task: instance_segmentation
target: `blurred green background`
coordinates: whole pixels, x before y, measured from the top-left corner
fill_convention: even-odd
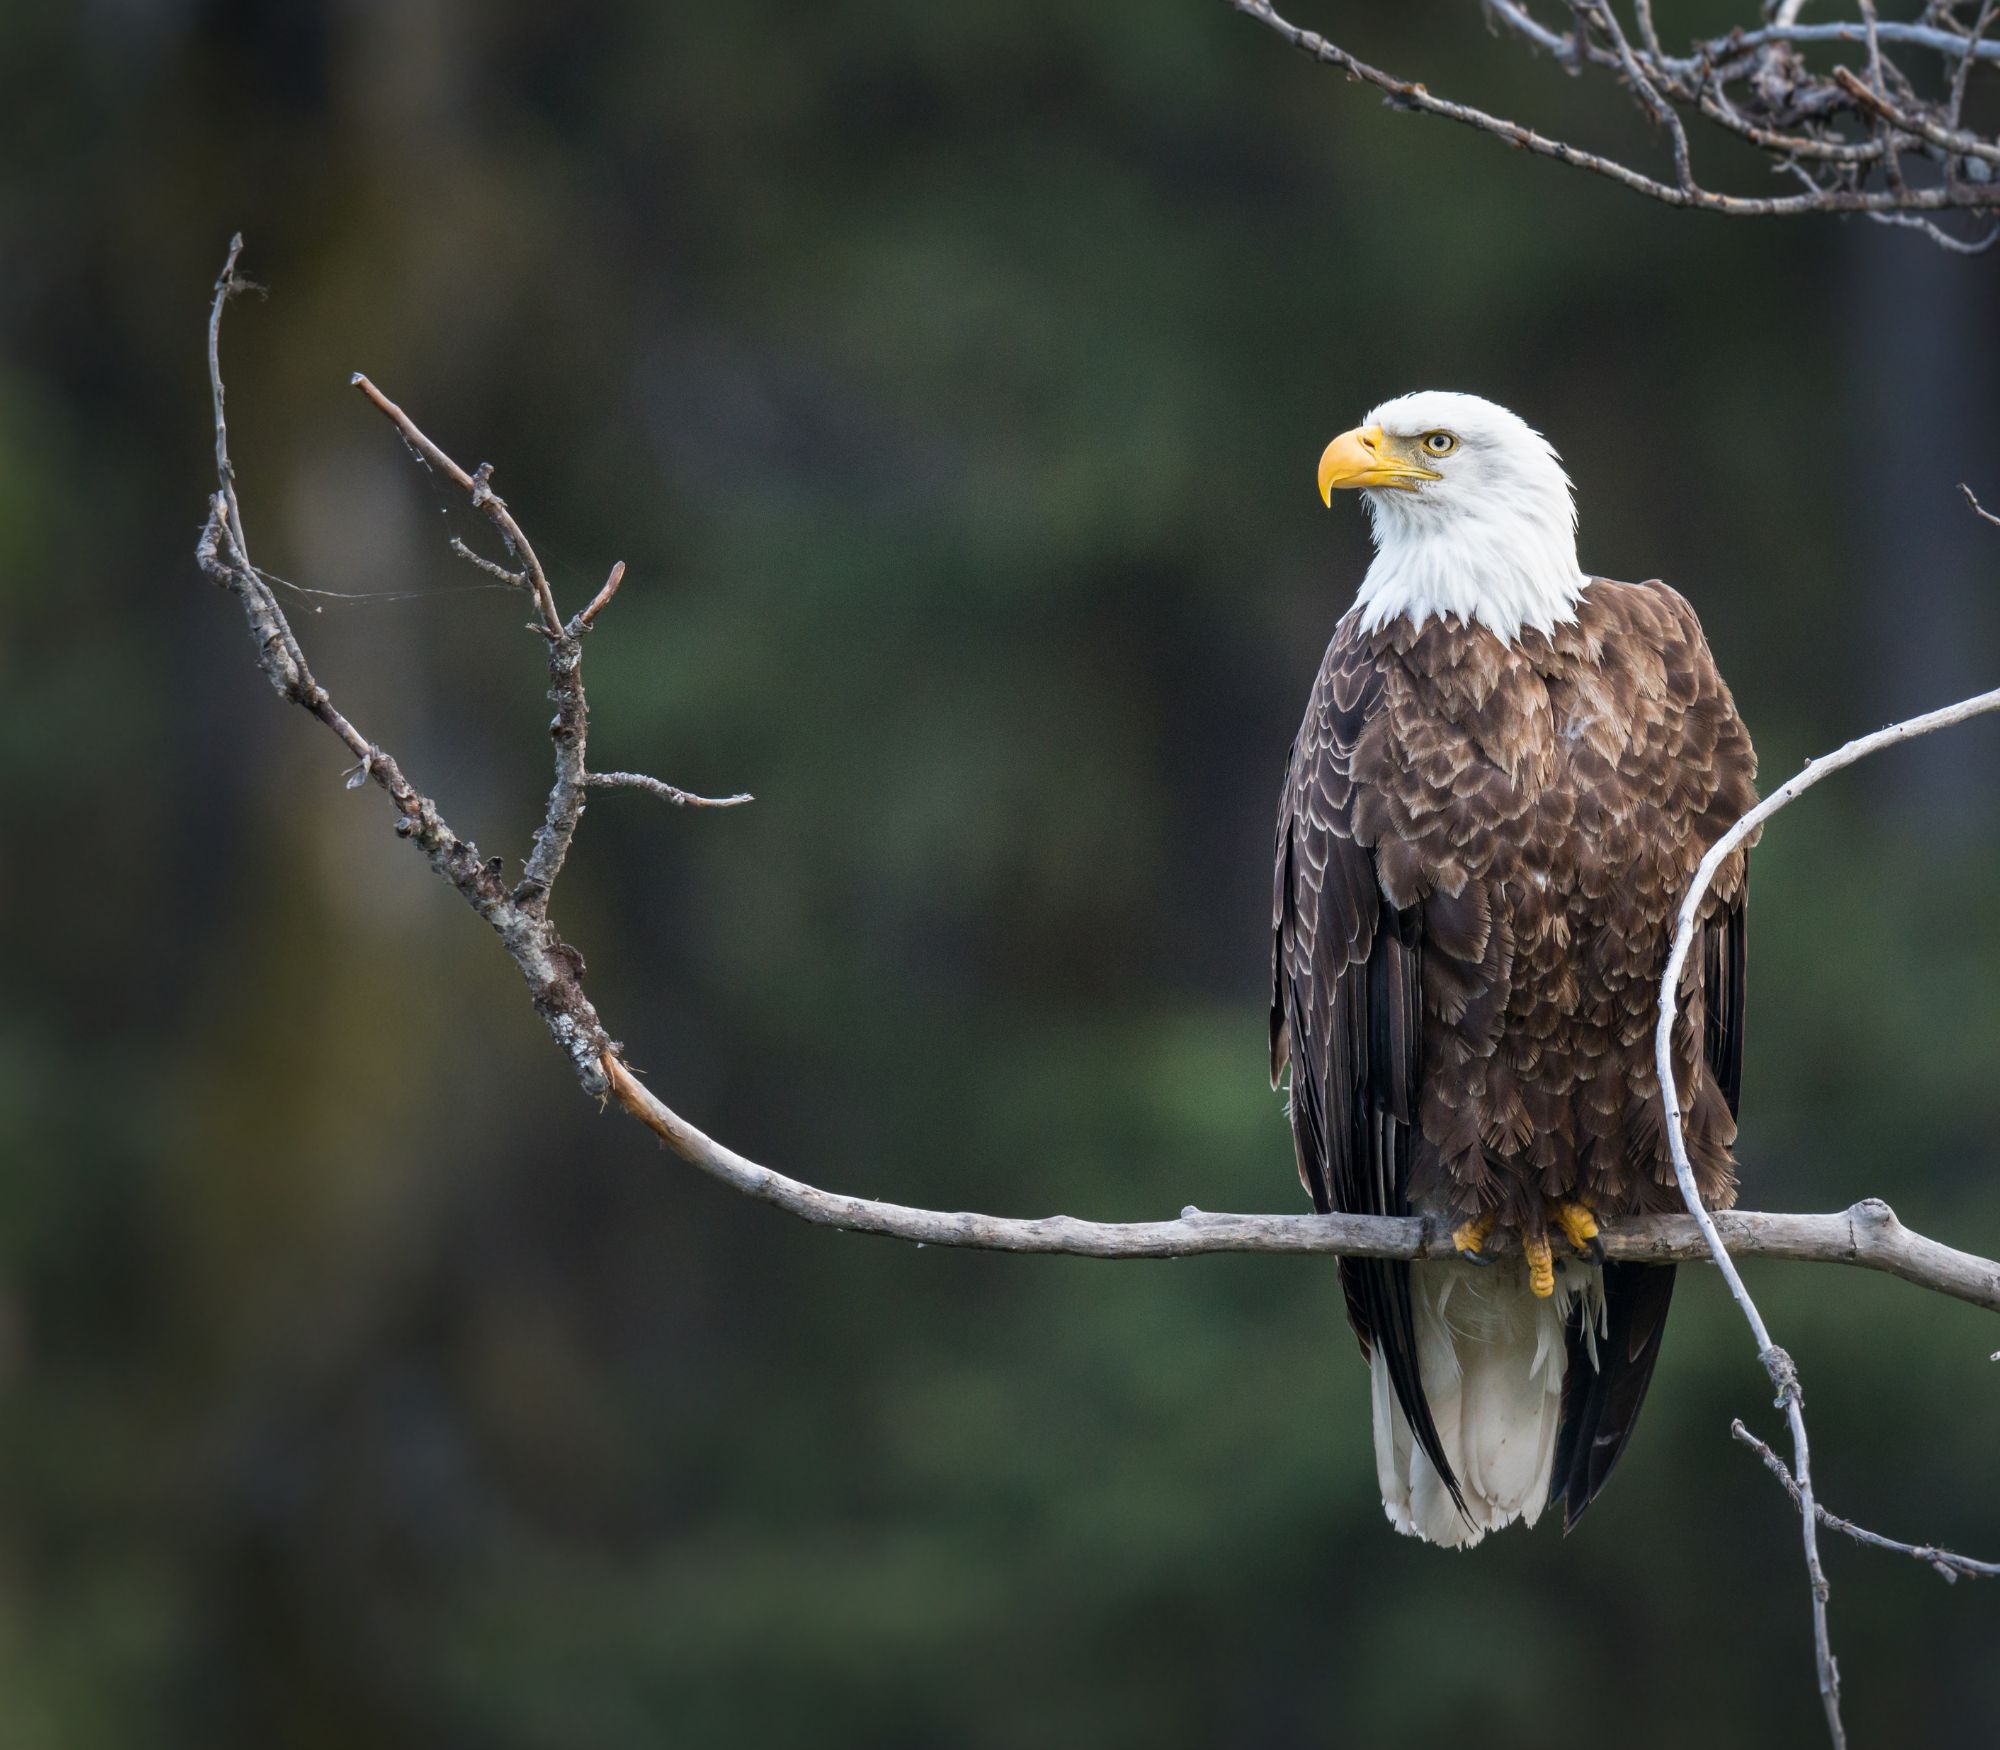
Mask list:
[[[1380,397],[1428,385],[1486,392],[1547,429],[1579,484],[1586,565],[1676,582],[1699,607],[1770,772],[2000,676],[2000,535],[1968,516],[1959,479],[2000,500],[2000,255],[1965,262],[1885,227],[1678,215],[1450,127],[1398,116],[1210,0],[688,6],[95,0],[0,11],[0,715],[7,822],[0,850],[0,1742],[8,1746],[1307,1745],[1810,1744],[1820,1737],[1795,1521],[1728,1419],[1777,1432],[1749,1340],[1710,1272],[1689,1269],[1641,1438],[1590,1518],[1453,1555],[1394,1538],[1375,1498],[1363,1371],[1325,1261],[1252,1257],[1127,1265],[938,1252],[804,1228],[702,1181],[582,1098],[485,930],[395,837],[380,794],[341,789],[342,751],[260,680],[236,610],[191,563],[212,470],[201,327],[229,232],[272,297],[235,306],[224,341],[247,522],[261,562],[306,587],[399,599],[285,598],[324,680],[488,854],[523,855],[547,776],[541,646],[443,543],[485,537],[345,385],[363,368],[463,461],[490,460],[573,608],[620,557],[631,576],[588,653],[598,763],[759,797],[732,815],[682,815],[628,793],[595,798],[556,908],[608,1023],[668,1100],[733,1145],[831,1187],[941,1207],[1123,1218],[1302,1206],[1264,1058],[1269,832],[1282,759],[1315,666],[1367,558],[1359,508],[1315,502],[1318,450]],[[1879,760],[1784,817],[1757,855],[1744,1154],[1750,1206],[1831,1210],[1873,1193],[1941,1239],[1999,1252],[2000,728],[1986,724]],[[1806,1377],[1825,1498],[1889,1533],[2000,1554],[1994,1320],[1878,1276],[1764,1264],[1749,1274]],[[1858,1743],[1982,1742],[2000,1705],[1999,1594],[1835,1542],[1833,1619]],[[1472,7],[1340,8],[1307,14],[1399,70],[1621,151],[1659,153],[1618,94],[1488,38]]]

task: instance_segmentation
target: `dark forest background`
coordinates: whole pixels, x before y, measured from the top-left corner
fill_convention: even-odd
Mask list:
[[[1770,772],[2000,675],[2000,537],[1963,507],[1961,478],[2000,502],[2000,255],[1965,262],[1882,226],[1688,217],[1378,103],[1210,0],[702,5],[33,1],[0,10],[0,920],[0,1744],[30,1746],[1289,1745],[1811,1744],[1820,1732],[1795,1519],[1728,1419],[1777,1430],[1747,1335],[1710,1272],[1689,1268],[1642,1435],[1590,1518],[1453,1555],[1394,1538],[1375,1498],[1363,1371],[1326,1261],[1261,1257],[1144,1264],[982,1257],[809,1230],[702,1181],[582,1098],[493,941],[342,775],[341,751],[257,676],[238,613],[191,562],[212,471],[201,328],[229,232],[272,297],[235,306],[224,342],[247,518],[262,563],[297,585],[394,599],[285,598],[325,681],[487,852],[521,856],[547,780],[541,644],[444,542],[491,543],[346,385],[363,368],[460,458],[490,461],[573,609],[621,557],[631,575],[588,652],[597,760],[759,800],[711,817],[616,793],[593,800],[557,909],[609,1024],[671,1102],[738,1148],[832,1187],[935,1206],[1120,1218],[1302,1206],[1264,1052],[1270,825],[1283,756],[1321,650],[1367,558],[1359,506],[1315,501],[1318,451],[1378,399],[1417,386],[1482,391],[1545,428],[1579,484],[1586,565],[1672,581],[1696,601]],[[1925,1232],[1999,1251],[2000,729],[1988,723],[1880,759],[1782,817],[1756,859],[1744,1157],[1750,1206],[1827,1210],[1878,1193]],[[1762,1264],[1751,1279],[1804,1372],[1825,1499],[1889,1533],[2000,1554],[1994,1321],[1880,1276]],[[1833,1613],[1857,1742],[1968,1743],[1992,1730],[1998,1594],[1836,1542]],[[1637,154],[1660,151],[1618,95],[1488,39],[1471,7],[1333,8],[1352,47],[1445,89]]]

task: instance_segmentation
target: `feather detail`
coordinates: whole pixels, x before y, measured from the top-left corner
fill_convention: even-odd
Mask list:
[[[1568,1328],[1595,1330],[1604,1306],[1596,1269],[1566,1270],[1554,1299],[1536,1299],[1519,1264],[1482,1269],[1454,1262],[1421,1264],[1412,1271],[1412,1300],[1423,1391],[1463,1505],[1451,1497],[1430,1455],[1414,1440],[1382,1364],[1372,1368],[1371,1394],[1378,1479],[1387,1516],[1399,1531],[1442,1546],[1467,1548],[1516,1519],[1533,1525],[1549,1499],[1562,1414]]]

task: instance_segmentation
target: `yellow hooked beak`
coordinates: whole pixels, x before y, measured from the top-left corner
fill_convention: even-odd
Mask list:
[[[1319,461],[1317,480],[1322,501],[1330,506],[1332,490],[1389,487],[1415,491],[1417,482],[1442,478],[1438,473],[1392,452],[1393,441],[1377,426],[1368,426],[1344,432],[1327,446]]]

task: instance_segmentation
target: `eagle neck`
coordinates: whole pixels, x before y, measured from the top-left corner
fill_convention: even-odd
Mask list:
[[[1558,501],[1542,504],[1531,498],[1489,507],[1480,514],[1440,515],[1426,506],[1398,504],[1401,493],[1366,492],[1377,550],[1355,600],[1361,630],[1372,633],[1405,618],[1419,631],[1431,618],[1483,626],[1511,645],[1531,629],[1551,636],[1560,625],[1574,622],[1587,580],[1577,561],[1573,515],[1565,490]]]

